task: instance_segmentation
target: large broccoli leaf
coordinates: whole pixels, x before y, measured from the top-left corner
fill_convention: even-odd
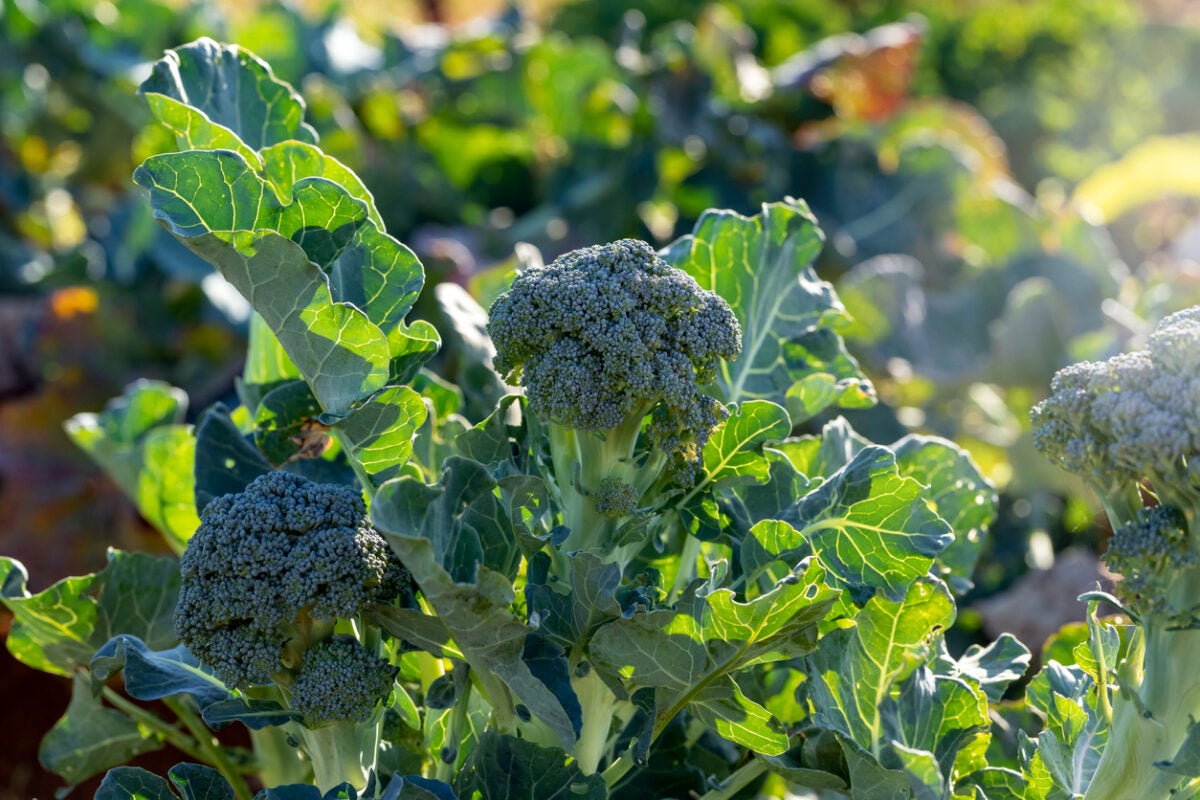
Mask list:
[[[810,265],[825,241],[815,219],[803,201],[789,199],[764,205],[761,214],[749,218],[728,210],[706,211],[690,234],[669,245],[661,255],[667,262],[691,275],[701,286],[722,296],[732,307],[743,330],[743,350],[739,359],[722,365],[718,384],[725,400],[735,402],[758,398],[785,405],[795,422],[805,421],[831,404],[854,408],[868,406],[876,402],[873,388],[844,347],[838,332],[849,320],[831,285],[819,279]]]

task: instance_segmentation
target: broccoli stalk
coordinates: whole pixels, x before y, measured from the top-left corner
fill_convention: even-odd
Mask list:
[[[553,476],[549,485],[568,533],[561,545],[551,548],[554,573],[569,586],[572,552],[588,551],[624,569],[659,530],[667,504],[677,491],[692,486],[701,468],[701,452],[711,432],[728,414],[724,406],[701,389],[715,380],[718,361],[735,359],[741,350],[741,329],[729,305],[715,293],[702,289],[689,275],[663,262],[645,242],[626,240],[566,253],[547,266],[524,270],[490,308],[489,330],[497,351],[495,366],[511,382],[521,382],[531,411],[547,426]],[[583,730],[574,754],[586,773],[596,772],[606,752],[612,721],[624,705],[597,676],[576,677],[575,688],[583,710]],[[567,654],[573,664],[586,659],[585,651]]]
[[[1184,780],[1159,766],[1174,760],[1194,718],[1200,718],[1200,673],[1193,667],[1200,650],[1200,493],[1193,465],[1200,463],[1200,307],[1164,318],[1151,336],[1146,350],[1100,362],[1076,364],[1055,375],[1051,396],[1033,409],[1035,445],[1049,459],[1086,479],[1099,495],[1115,531],[1104,560],[1121,578],[1114,591],[1135,622],[1129,649],[1116,671],[1118,690],[1113,698],[1110,735],[1084,800],[1167,800]],[[1144,509],[1143,493],[1155,496],[1158,505]]]
[[[364,789],[374,768],[384,704],[392,691],[397,670],[388,660],[380,630],[363,622],[360,615],[371,604],[391,602],[403,592],[407,575],[368,520],[360,492],[347,486],[318,484],[287,472],[272,472],[255,479],[241,492],[217,498],[203,510],[200,525],[181,558],[181,590],[174,618],[179,639],[227,685],[253,695],[278,697],[296,719],[286,726],[304,752],[322,793],[345,781]],[[276,748],[257,753],[264,761],[281,754]],[[295,773],[290,765],[276,768],[279,774]],[[268,746],[273,739],[258,737]]]

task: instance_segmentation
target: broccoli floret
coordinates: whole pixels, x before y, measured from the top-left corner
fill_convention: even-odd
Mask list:
[[[1186,608],[1174,607],[1171,596],[1162,594],[1161,588],[1171,582],[1172,576],[1199,563],[1197,554],[1190,546],[1186,519],[1179,510],[1167,506],[1158,506],[1139,511],[1136,519],[1118,528],[1110,541],[1105,557],[1106,564],[1122,578],[1115,586],[1116,594],[1129,609],[1143,618],[1158,614],[1168,623],[1188,626],[1195,617],[1197,598],[1192,598]]]
[[[1034,444],[1050,460],[1090,481],[1119,525],[1130,521],[1141,504],[1136,487],[1140,481],[1147,480],[1164,503],[1184,509],[1200,507],[1200,499],[1190,467],[1200,452],[1200,316],[1200,306],[1165,317],[1150,337],[1147,349],[1099,362],[1083,362],[1058,372],[1051,385],[1052,395],[1033,409]]]
[[[597,511],[606,516],[619,518],[632,515],[636,509],[638,494],[634,487],[617,478],[606,478],[601,483],[593,497],[593,502]]]
[[[239,493],[226,495],[211,502],[202,512],[201,523],[180,560],[182,583],[174,618],[178,638],[228,685],[243,687],[284,681],[299,668],[304,648],[331,635],[337,619],[354,618],[367,604],[388,601],[398,593],[404,572],[386,542],[369,521],[359,492],[347,486],[315,483],[291,473],[276,471],[260,476]]]
[[[352,637],[336,636],[308,649],[304,654],[300,669],[291,685],[290,708],[303,716],[306,725],[314,727],[330,722],[366,722],[391,691],[398,669],[386,660],[377,656]]]
[[[700,388],[715,380],[719,361],[736,358],[741,349],[741,329],[728,303],[683,272],[668,265],[644,241],[625,240],[566,253],[547,266],[524,270],[490,308],[489,331],[497,348],[496,367],[511,381],[520,381],[532,410],[547,423],[557,486],[565,508],[563,521],[572,530],[567,549],[604,548],[604,538],[622,513],[632,513],[651,486],[670,480],[687,487],[700,469],[700,453],[713,428],[728,415],[721,403]],[[619,483],[631,488],[615,494],[610,489]]]

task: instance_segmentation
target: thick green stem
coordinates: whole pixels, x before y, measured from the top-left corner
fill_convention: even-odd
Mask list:
[[[1139,685],[1124,688],[1113,703],[1113,722],[1109,738],[1084,800],[1169,800],[1182,778],[1154,765],[1173,760],[1184,741],[1193,718],[1200,716],[1200,673],[1188,667],[1200,651],[1200,631],[1153,628],[1146,631],[1144,676]]]
[[[376,764],[383,712],[379,711],[372,720],[366,723],[336,722],[309,729],[293,722],[289,727],[296,734],[312,764],[315,783],[323,794],[343,782],[348,782],[358,790],[365,788]]]
[[[596,772],[607,751],[609,735],[618,703],[617,698],[603,682],[595,671],[591,669],[585,677],[572,679],[572,684],[582,709],[582,728],[573,752],[579,767],[588,776]]]
[[[300,783],[311,783],[312,777],[310,765],[302,759],[294,743],[289,743],[289,736],[283,728],[276,726],[268,726],[258,730],[250,729],[249,733],[258,768],[257,773],[259,780],[268,788]]]

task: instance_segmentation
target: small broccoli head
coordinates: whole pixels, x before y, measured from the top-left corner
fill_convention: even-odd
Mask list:
[[[1188,627],[1199,609],[1191,606],[1184,608],[1176,607],[1169,590],[1179,572],[1197,565],[1197,555],[1191,546],[1186,519],[1179,510],[1168,506],[1157,506],[1139,511],[1135,519],[1115,530],[1104,557],[1106,564],[1123,578],[1115,586],[1116,594],[1131,611],[1143,617],[1156,616],[1170,623]]]
[[[1052,395],[1033,409],[1034,442],[1038,449],[1054,463],[1091,481],[1103,495],[1117,485],[1128,486],[1148,478],[1160,496],[1189,508],[1194,497],[1188,466],[1200,455],[1200,307],[1166,317],[1152,333],[1146,350],[1117,356],[1104,362],[1084,362],[1059,371],[1051,384]]]
[[[336,636],[315,645],[304,652],[301,666],[290,686],[290,708],[301,715],[306,726],[315,727],[332,722],[366,722],[381,702],[387,698],[392,689],[398,668],[374,654],[352,637]]]
[[[619,518],[632,515],[636,510],[639,497],[636,488],[630,484],[617,478],[606,478],[601,482],[592,499],[595,507],[598,512],[606,517]]]
[[[572,429],[605,433],[655,410],[658,420],[656,445],[692,453],[724,413],[718,401],[701,393],[699,386],[714,381],[719,361],[735,359],[741,350],[741,329],[729,305],[715,293],[702,289],[690,276],[661,260],[647,243],[624,239],[611,244],[580,249],[561,256],[548,266],[524,270],[490,308],[489,331],[497,348],[496,367],[511,381],[520,379],[532,409],[545,419]]]
[[[214,499],[202,512],[200,525],[180,560],[182,584],[174,618],[177,634],[201,662],[211,667],[227,684],[237,686],[265,684],[283,670],[296,667],[299,655],[309,643],[328,636],[336,619],[354,617],[369,603],[387,601],[397,595],[405,572],[368,520],[360,493],[347,486],[315,483],[291,473],[276,471],[258,477],[241,492]]]

